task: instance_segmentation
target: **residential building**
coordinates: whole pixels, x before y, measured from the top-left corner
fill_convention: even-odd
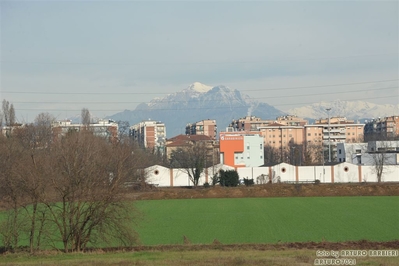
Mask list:
[[[204,120],[191,124],[187,124],[186,127],[185,131],[186,135],[203,135],[211,137],[212,139],[216,139],[217,135],[217,127],[216,120],[212,120],[208,119],[209,120]]]
[[[275,122],[281,124],[289,126],[303,126],[309,123],[308,122],[308,121],[298,117],[294,115],[287,115],[283,116],[277,117]]]
[[[192,146],[199,142],[204,143],[207,150],[206,152],[207,156],[207,161],[212,163],[214,165],[219,163],[218,156],[219,158],[219,144],[216,140],[209,136],[205,135],[181,135],[176,136],[166,140],[166,156],[168,161],[171,157],[172,152],[180,148],[184,149]]]
[[[220,163],[237,168],[238,167],[253,167],[263,165],[264,163],[263,152],[264,154],[263,137],[259,134],[248,134],[244,133],[238,134],[232,134],[229,132],[220,132]]]
[[[325,153],[328,153],[326,157],[331,157],[331,161],[337,161],[337,143],[357,143],[363,141],[364,128],[364,124],[359,123],[355,123],[354,120],[348,120],[344,117],[333,117],[329,120],[325,119],[316,120],[314,125],[305,125],[305,131],[306,135],[305,139],[306,143],[317,143],[321,141],[323,145]],[[328,154],[329,150],[331,152],[330,156]]]
[[[355,164],[364,164],[365,160],[364,156],[367,152],[367,143],[337,143],[337,161],[340,162],[349,162]]]
[[[235,120],[231,122],[226,130],[228,132],[243,131],[247,132],[252,131],[259,131],[259,128],[262,127],[266,126],[274,122],[274,120],[262,120],[261,118],[254,116],[246,116],[246,117]]]
[[[394,139],[399,137],[399,116],[391,116],[389,117],[380,118],[376,119],[372,119],[371,121],[366,122],[364,129],[364,135],[366,140],[379,140]]]
[[[61,136],[65,136],[68,132],[79,131],[83,130],[83,129],[87,130],[91,132],[96,136],[100,136],[105,138],[110,141],[115,141],[118,137],[118,124],[112,120],[100,120],[96,122],[92,123],[88,125],[82,124],[75,124],[70,120],[59,120],[61,121],[56,121],[52,123],[52,127],[53,135],[55,140],[59,139]]]
[[[283,149],[287,148],[291,144],[295,144],[299,145],[303,144],[304,140],[304,126],[295,126],[287,125],[276,123],[272,123],[265,127],[259,127],[260,134],[264,140],[264,144],[279,149]]]
[[[2,128],[0,123],[1,134],[6,137],[10,137],[16,130],[24,128],[27,125],[23,124],[15,124],[11,126],[3,126]]]
[[[156,153],[165,154],[166,134],[166,129],[165,124],[159,121],[147,120],[148,121],[143,121],[130,127],[129,134],[132,139],[138,142],[139,146],[143,148],[151,150]]]
[[[228,132],[241,131],[249,132],[252,131],[258,131],[262,128],[270,125],[275,123],[288,126],[302,126],[307,125],[308,121],[298,117],[294,115],[286,115],[275,118],[275,120],[262,120],[261,118],[254,116],[247,116],[243,118],[238,119],[231,122],[226,131]]]
[[[388,165],[395,165],[399,164],[399,141],[370,141],[366,143],[338,143],[337,146],[338,153],[337,157],[339,162],[349,162],[354,164],[365,165],[374,165],[380,161],[382,163]],[[385,160],[381,161],[381,156],[377,157],[375,156],[379,154],[383,154]],[[375,159],[378,158],[378,161]]]

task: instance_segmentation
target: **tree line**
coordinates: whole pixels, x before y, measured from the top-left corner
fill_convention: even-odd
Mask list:
[[[116,142],[110,142],[92,133],[90,129],[68,132],[60,139],[54,141],[51,125],[54,119],[49,113],[43,113],[38,115],[33,123],[14,129],[12,134],[5,136],[0,133],[0,208],[5,215],[0,224],[0,234],[3,248],[7,250],[15,250],[24,243],[28,243],[27,249],[32,253],[45,247],[59,248],[61,242],[63,252],[81,251],[91,246],[131,246],[139,240],[133,225],[140,215],[134,208],[133,204],[124,200],[124,196],[128,189],[127,185],[145,182],[144,168],[157,163],[157,158],[152,154],[140,148],[127,138],[121,138]],[[12,105],[5,105],[3,109],[3,117],[7,116],[6,125],[15,122]]]

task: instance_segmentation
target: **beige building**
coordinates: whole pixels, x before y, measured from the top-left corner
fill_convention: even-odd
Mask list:
[[[344,117],[334,117],[330,118],[330,124],[328,119],[320,119],[315,121],[315,124],[309,125],[307,120],[291,115],[277,117],[275,121],[267,120],[262,120],[256,117],[246,117],[233,121],[227,129],[228,132],[244,132],[254,134],[259,133],[263,136],[264,146],[269,146],[279,150],[281,154],[295,146],[304,146],[301,151],[305,152],[307,148],[313,152],[322,153],[311,157],[316,158],[323,156],[323,149],[328,151],[328,144],[330,143],[332,158],[336,158],[336,149],[337,143],[349,143],[362,142],[363,138],[364,124],[356,123],[352,120],[348,120]],[[325,158],[328,158],[328,152],[327,154]]]
[[[278,117],[274,120],[262,120],[261,118],[254,116],[247,116],[243,118],[238,119],[231,122],[227,129],[227,132],[242,131],[248,132],[253,131],[260,131],[260,128],[266,127],[273,124],[279,124],[289,126],[302,126],[307,125],[308,121],[293,115],[287,115]]]
[[[362,142],[363,140],[364,124],[359,123],[355,123],[354,120],[348,120],[344,117],[331,117],[329,123],[328,119],[324,119],[316,120],[314,125],[305,125],[305,140],[306,144],[318,144],[322,145],[327,154],[326,157],[328,156],[328,150],[330,145],[331,155],[331,160],[336,162],[337,154],[337,143],[355,143]]]
[[[217,133],[217,127],[216,120],[211,120],[207,119],[209,120],[204,120],[191,124],[187,124],[186,127],[185,131],[186,135],[203,135],[211,137],[212,139],[216,139]]]
[[[304,126],[294,126],[281,124],[277,123],[273,123],[265,127],[261,127],[259,130],[264,140],[264,145],[270,146],[274,148],[283,149],[287,148],[290,144],[294,144],[299,145],[303,144],[304,140]]]
[[[193,146],[197,142],[205,143],[205,146],[207,150],[207,161],[211,162],[214,164],[218,164],[219,160],[219,143],[214,139],[209,136],[203,135],[179,135],[172,138],[166,140],[166,158],[170,160],[172,152],[180,148],[183,149]]]
[[[228,132],[243,131],[247,132],[254,131],[259,131],[259,127],[264,127],[274,122],[274,120],[262,120],[261,118],[254,116],[245,116],[247,117],[236,119],[238,120],[233,120],[229,125],[226,131]]]
[[[381,140],[390,139],[394,139],[399,137],[399,116],[389,116],[391,117],[386,117],[382,118],[374,119],[368,122],[366,122],[364,133],[365,137],[365,139],[370,140],[380,139]]]
[[[281,116],[276,118],[276,123],[277,123],[289,126],[303,126],[309,123],[308,122],[308,121],[298,117],[294,115],[284,115],[286,116]]]

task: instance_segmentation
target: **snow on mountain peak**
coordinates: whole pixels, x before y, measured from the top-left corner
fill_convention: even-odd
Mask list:
[[[195,82],[188,87],[189,90],[193,90],[198,92],[203,93],[207,92],[212,89],[212,86],[210,86],[203,84],[199,82]]]

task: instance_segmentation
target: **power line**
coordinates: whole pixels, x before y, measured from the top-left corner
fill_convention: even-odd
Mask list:
[[[297,58],[293,57],[289,58],[273,59],[268,60],[246,61],[235,61],[215,62],[217,61],[211,62],[154,62],[124,62],[120,63],[110,62],[51,62],[29,61],[13,61],[1,60],[0,63],[5,64],[29,64],[52,65],[112,65],[116,66],[121,65],[121,66],[130,65],[134,65],[138,66],[143,65],[215,65],[238,64],[254,64],[273,63],[277,62],[298,61],[310,61],[329,60],[351,58],[368,57],[391,56],[397,56],[399,53],[388,53],[384,54],[352,55],[337,56],[323,57],[317,57]]]
[[[372,89],[348,90],[341,92],[335,91],[333,92],[304,94],[289,95],[275,96],[268,96],[264,97],[248,98],[253,100],[260,99],[267,99],[290,98],[299,97],[316,96],[342,94],[356,92],[361,92],[378,91],[397,88],[399,87],[397,86],[393,87],[379,88]],[[143,101],[107,101],[95,102],[91,101],[89,102],[77,102],[75,101],[71,102],[63,101],[51,101],[45,102],[41,101],[39,102],[12,102],[15,104],[71,104],[134,104],[143,103]],[[187,102],[182,100],[180,101],[167,101],[167,103],[176,103]],[[221,100],[216,99],[214,100],[207,100],[204,102],[217,102]]]
[[[150,111],[167,111],[188,110],[199,110],[208,109],[206,110],[215,109],[231,109],[248,108],[252,106],[247,105],[243,105],[241,106],[237,106],[231,107],[233,106],[225,107],[195,107],[173,108],[162,108],[150,109]],[[81,111],[81,109],[42,109],[34,108],[36,109],[28,108],[18,108],[17,111],[19,110],[26,111],[59,111],[64,112]],[[399,95],[391,95],[387,96],[375,97],[361,98],[351,99],[345,100],[348,101],[360,100],[379,99],[396,97]],[[300,103],[282,104],[274,104],[273,107],[278,106],[283,106],[302,105],[306,105],[318,103],[319,102],[298,102]],[[119,109],[108,109],[104,110],[94,109],[90,109],[90,111],[95,112],[121,112],[121,110]],[[148,111],[146,110],[141,109],[137,111]],[[136,111],[134,110],[128,110],[131,111]]]
[[[4,91],[1,93],[10,94],[44,94],[53,95],[51,94],[58,95],[120,95],[118,94],[125,95],[139,95],[156,94],[160,95],[161,94],[170,94],[172,93],[152,92],[35,92],[13,91]],[[261,91],[284,90],[289,90],[309,88],[333,87],[338,86],[347,86],[365,84],[378,83],[387,82],[398,81],[399,79],[391,79],[387,80],[368,81],[364,82],[347,83],[333,84],[319,85],[309,86],[285,87],[276,88],[260,89],[244,90],[240,90],[240,92],[249,91]]]

